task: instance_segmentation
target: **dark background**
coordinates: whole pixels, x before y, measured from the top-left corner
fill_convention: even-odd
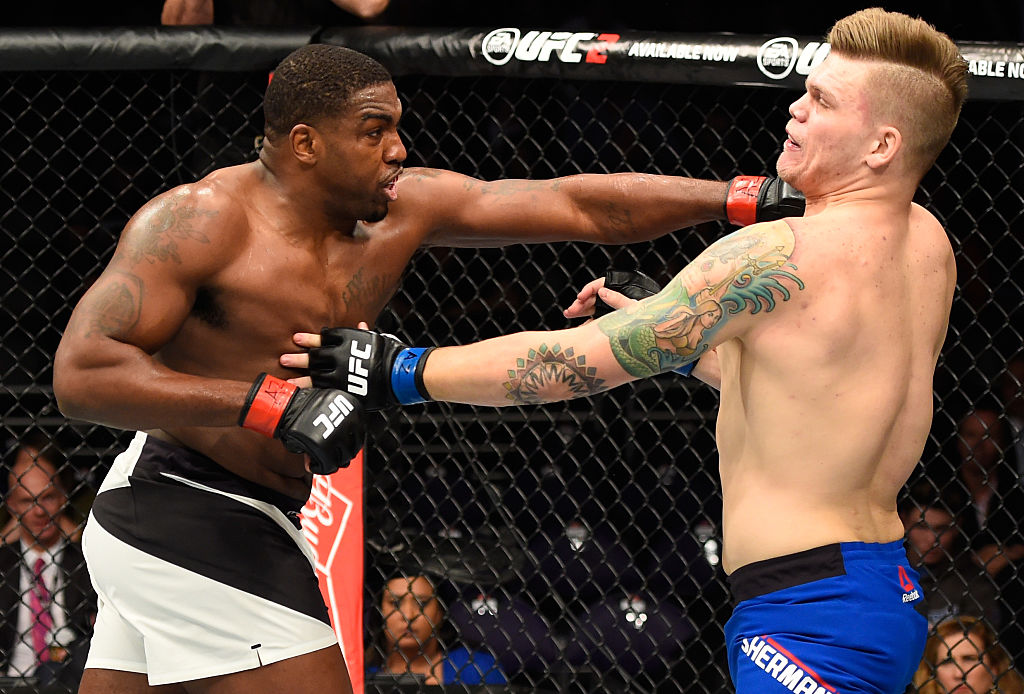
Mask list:
[[[454,27],[510,25],[554,29],[578,27],[603,31],[632,29],[683,32],[786,33],[814,36],[822,35],[836,19],[873,4],[842,2],[785,2],[744,5],[732,2],[665,0],[630,5],[620,2],[573,0],[509,2],[471,2],[467,0],[393,0],[389,8],[375,23],[427,27]],[[956,40],[987,41],[1024,41],[1024,13],[1020,0],[988,0],[968,3],[939,0],[930,3],[890,2],[882,4],[883,8],[922,16]],[[3,26],[99,26],[159,24],[161,0],[141,0],[137,2],[77,2],[70,0],[46,0],[39,2],[5,3]],[[301,24],[358,24],[363,23],[333,6],[328,0],[215,0],[216,23],[227,24],[244,14],[253,22],[258,15],[279,17],[285,11],[292,21]]]

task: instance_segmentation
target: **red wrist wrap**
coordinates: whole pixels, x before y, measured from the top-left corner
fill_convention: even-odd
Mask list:
[[[263,434],[268,437],[273,438],[280,420],[294,393],[298,390],[296,386],[286,381],[267,374],[255,389],[255,393],[251,398],[251,403],[241,427]]]
[[[738,176],[733,179],[727,192],[726,205],[726,216],[730,223],[739,226],[745,226],[756,222],[758,195],[761,187],[767,178],[763,176]]]

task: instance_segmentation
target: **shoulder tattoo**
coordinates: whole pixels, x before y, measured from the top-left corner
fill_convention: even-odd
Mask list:
[[[794,235],[787,225],[782,224],[751,232],[738,232],[715,243],[656,295],[621,311],[614,312],[598,320],[597,325],[608,338],[615,358],[626,372],[640,378],[667,371],[697,360],[709,347],[709,339],[730,317],[745,311],[754,314],[773,311],[777,301],[789,301],[792,287],[802,290],[805,284],[796,274],[797,267],[789,262],[795,243]]]
[[[130,234],[121,252],[133,266],[143,261],[153,264],[171,261],[179,265],[183,262],[179,249],[179,242],[188,240],[204,244],[209,243],[209,237],[196,224],[206,218],[218,216],[217,210],[200,210],[188,193],[180,193],[171,197],[149,213],[142,223],[142,227]]]

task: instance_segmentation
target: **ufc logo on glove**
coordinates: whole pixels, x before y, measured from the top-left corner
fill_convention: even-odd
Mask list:
[[[348,392],[360,396],[365,396],[368,392],[368,383],[367,378],[369,373],[363,362],[370,359],[372,352],[371,343],[361,347],[358,342],[352,341],[350,351],[347,387]]]
[[[321,437],[325,440],[329,438],[336,428],[353,409],[353,405],[347,400],[343,394],[338,393],[329,404],[329,412],[320,414],[313,421],[314,425],[319,425],[325,427]]]

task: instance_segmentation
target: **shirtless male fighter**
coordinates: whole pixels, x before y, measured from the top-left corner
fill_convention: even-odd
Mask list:
[[[96,499],[84,539],[85,553],[101,602],[81,692],[236,692],[270,694],[296,691],[347,692],[352,689],[296,518],[310,491],[312,473],[328,473],[347,463],[361,443],[360,409],[352,397],[335,388],[295,390],[277,359],[294,332],[310,325],[370,325],[391,296],[411,255],[423,245],[484,246],[568,240],[615,244],[645,240],[727,214],[737,223],[776,216],[796,203],[777,179],[742,177],[726,183],[639,174],[581,175],[545,181],[481,181],[444,170],[402,170],[406,152],[397,129],[402,109],[388,71],[368,57],[341,47],[307,46],[288,56],[276,70],[265,96],[266,135],[258,161],[214,172],[197,183],[177,187],[148,202],[127,224],[111,262],[75,308],[55,359],[54,391],[65,415],[140,433],[115,462]]]
[[[903,692],[921,656],[927,625],[916,609],[924,600],[902,545],[903,529],[896,507],[897,495],[921,455],[932,419],[932,379],[947,325],[956,278],[952,248],[938,220],[911,200],[918,184],[950,137],[966,94],[967,65],[951,40],[920,19],[870,8],[840,20],[830,32],[831,54],[806,79],[806,93],[791,105],[786,140],[777,164],[779,175],[807,196],[806,215],[747,227],[712,244],[659,293],[581,326],[561,331],[519,333],[466,346],[410,350],[389,336],[347,329],[297,334],[294,341],[310,353],[281,355],[283,365],[309,368],[314,386],[345,388],[348,351],[372,349],[373,384],[363,402],[368,409],[429,399],[494,406],[555,401],[599,392],[635,379],[699,363],[695,373],[721,389],[717,429],[724,508],[724,562],[737,605],[726,630],[731,674],[738,693]],[[569,311],[575,316],[593,302],[592,291]]]

